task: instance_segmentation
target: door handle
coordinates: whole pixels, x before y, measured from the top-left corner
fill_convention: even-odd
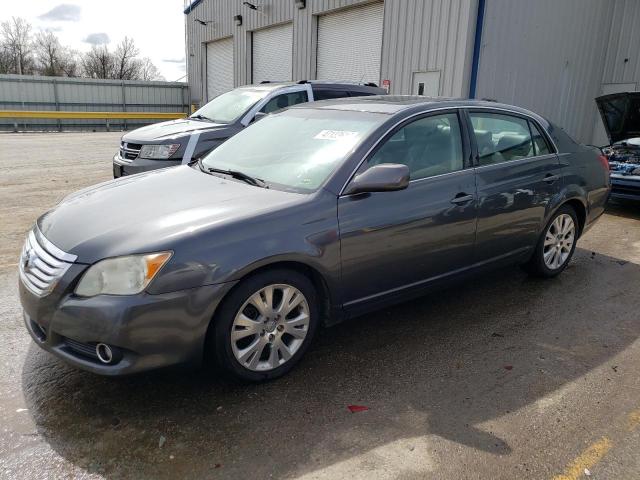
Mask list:
[[[547,183],[551,184],[558,180],[559,178],[559,176],[554,174],[546,174],[544,178],[544,181]]]
[[[451,203],[459,205],[462,204],[467,203],[473,200],[474,199],[473,195],[467,194],[463,192],[458,194],[451,200]]]

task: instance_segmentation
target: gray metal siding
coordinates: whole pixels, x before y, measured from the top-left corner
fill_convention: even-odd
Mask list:
[[[636,0],[613,0],[612,19],[602,83],[606,84],[615,83],[633,83],[640,84],[640,2]]]
[[[559,124],[578,140],[586,143],[590,142],[596,113],[594,98],[600,90],[613,11],[611,0],[487,0],[478,75],[477,98],[488,98],[529,108]]]
[[[416,71],[441,70],[441,95],[463,96],[467,94],[477,5],[477,0],[386,0],[381,59],[381,78],[391,80],[391,93],[410,93],[412,72]],[[274,0],[257,3],[264,9],[260,12],[252,11],[236,0],[205,0],[185,16],[188,45],[188,75],[193,101],[202,101],[203,71],[203,46],[206,42],[232,35],[234,36],[235,69],[235,85],[242,85],[251,81],[250,31],[279,23],[293,22],[293,80],[316,79],[317,20],[319,15],[381,0],[308,0],[306,9],[296,9],[293,0]],[[239,14],[243,16],[243,26],[235,26],[233,17]],[[203,26],[194,21],[195,18],[215,23]]]
[[[411,93],[412,72],[429,71],[441,71],[439,94],[443,96],[467,96],[478,0],[388,0],[385,4],[382,62],[382,79],[389,79],[391,83],[391,93],[398,94]]]
[[[188,84],[181,82],[157,82],[105,80],[78,78],[35,76],[0,75],[0,110],[119,111],[144,112],[188,112],[189,105]],[[58,128],[58,124],[65,128],[93,128],[104,129],[106,123],[101,120],[69,119],[65,120],[45,119],[20,119],[18,124],[21,129],[43,129]],[[123,126],[132,127],[156,122],[153,120],[113,120],[109,122],[115,129]],[[0,119],[0,130],[14,130],[14,119]]]

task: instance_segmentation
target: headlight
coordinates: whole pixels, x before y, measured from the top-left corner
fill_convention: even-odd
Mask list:
[[[144,290],[158,272],[171,256],[172,252],[161,252],[152,254],[118,257],[102,260],[90,267],[83,275],[75,290],[76,295],[88,297],[101,294],[124,295],[137,294]]]
[[[151,159],[167,159],[173,155],[177,150],[180,146],[180,144],[169,144],[167,145],[143,145],[140,151],[139,156],[140,158]]]

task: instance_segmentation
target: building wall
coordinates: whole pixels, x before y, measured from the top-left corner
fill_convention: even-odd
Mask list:
[[[385,4],[385,14],[383,36],[382,67],[381,73],[382,78],[391,80],[391,94],[411,94],[413,72],[428,71],[440,71],[440,96],[467,96],[469,85],[477,9],[477,0],[387,0]]]
[[[187,64],[189,81],[193,102],[200,102],[203,97],[203,83],[207,83],[202,70],[206,42],[212,41],[230,36],[234,36],[234,84],[238,86],[251,82],[251,31],[282,23],[293,22],[293,80],[311,79],[315,77],[316,39],[316,20],[315,15],[356,5],[369,3],[373,0],[308,0],[306,9],[297,9],[292,0],[256,0],[252,3],[260,5],[260,11],[253,11],[237,0],[205,0],[185,16],[186,22],[188,58]],[[243,22],[242,26],[236,26],[233,19],[234,15],[242,15]],[[193,20],[196,18],[208,21],[213,19],[214,23],[203,26]]]
[[[578,140],[587,143],[591,141],[597,113],[594,98],[599,94],[604,73],[613,15],[623,16],[619,0],[487,0],[484,21],[478,75],[477,98],[488,98],[529,108],[559,124]],[[636,45],[635,62],[638,57]]]
[[[411,93],[412,72],[437,70],[441,72],[440,95],[458,96],[467,95],[477,5],[477,0],[386,0],[381,59],[381,80],[388,79],[391,83],[391,94]],[[234,36],[234,85],[241,85],[251,82],[251,31],[280,23],[293,22],[293,80],[316,79],[317,15],[382,0],[308,0],[306,9],[296,9],[293,0],[254,0],[261,10],[257,12],[249,9],[237,0],[205,0],[185,16],[188,48],[188,70],[192,101],[199,102],[203,100],[203,85],[206,81],[202,69],[206,42]],[[239,14],[243,15],[243,26],[235,26],[233,17]],[[194,21],[195,18],[215,23],[203,26]]]
[[[602,84],[640,83],[640,2],[636,0],[612,0],[612,20],[609,38],[607,46]]]

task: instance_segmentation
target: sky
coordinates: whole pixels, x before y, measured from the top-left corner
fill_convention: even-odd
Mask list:
[[[31,23],[34,33],[40,30],[49,30],[55,33],[62,43],[80,51],[89,51],[91,46],[106,43],[112,50],[126,36],[132,37],[140,51],[140,57],[148,56],[159,69],[167,81],[180,80],[185,75],[184,0],[10,0],[0,0],[2,4],[0,11],[0,22],[10,19],[12,16],[21,17]]]

